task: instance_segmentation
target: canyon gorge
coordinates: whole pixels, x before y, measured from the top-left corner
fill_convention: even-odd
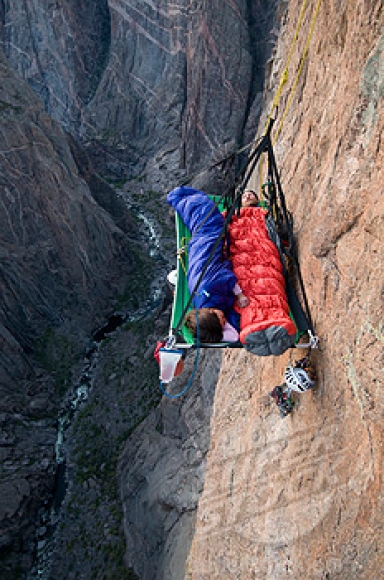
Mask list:
[[[382,0],[335,1],[263,0],[34,0],[14,2],[0,0],[1,263],[0,358],[0,573],[2,579],[237,580],[378,580],[384,575],[383,526],[383,236],[383,173],[384,20]],[[304,355],[296,348],[279,357],[256,357],[242,349],[207,349],[201,352],[198,371],[186,395],[174,401],[162,396],[153,352],[157,341],[167,336],[173,295],[165,277],[177,263],[173,215],[166,201],[167,191],[188,180],[193,186],[215,194],[234,181],[244,146],[263,135],[270,112],[275,119],[273,135],[275,153],[288,208],[292,212],[301,268],[319,346],[312,354],[317,376],[315,389],[297,396],[292,414],[281,419],[269,392],[283,380],[285,367]],[[171,391],[181,391],[193,371],[195,354],[187,355],[184,372],[172,382]],[[250,178],[251,187],[261,187],[258,169]],[[237,152],[232,166],[217,163]]]

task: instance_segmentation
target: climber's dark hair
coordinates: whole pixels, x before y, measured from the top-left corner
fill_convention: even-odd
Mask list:
[[[208,308],[197,309],[197,318],[195,309],[191,310],[184,318],[184,323],[195,339],[197,336],[197,323],[199,326],[199,338],[201,343],[217,343],[221,341],[223,336],[223,331],[221,323],[218,316]]]

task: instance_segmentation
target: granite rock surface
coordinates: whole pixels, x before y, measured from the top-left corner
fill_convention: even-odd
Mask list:
[[[1,543],[4,555],[12,548],[32,554],[31,544],[36,510],[50,495],[54,486],[57,415],[61,401],[71,381],[72,368],[81,357],[93,331],[101,324],[113,309],[113,301],[124,293],[134,263],[128,238],[109,215],[96,202],[85,180],[81,177],[63,132],[47,113],[33,91],[16,75],[0,51],[1,177],[0,237],[1,241],[0,381],[1,449],[2,464],[1,481]],[[21,558],[21,568],[31,562],[27,559],[25,563]]]
[[[312,358],[317,370],[317,384],[313,391],[297,396],[293,413],[283,420],[267,392],[276,384],[281,384],[285,365],[301,357],[298,351],[276,359],[260,361],[244,353],[225,353],[215,396],[204,490],[200,499],[194,536],[186,573],[187,580],[268,578],[275,580],[285,578],[377,580],[384,572],[384,554],[380,539],[383,532],[383,272],[383,72],[383,15],[381,2],[339,3],[325,0],[321,5],[311,43],[292,102],[279,132],[278,128],[287,104],[310,27],[314,6],[307,10],[281,98],[276,125],[276,153],[288,206],[294,213],[302,273],[320,346]],[[287,60],[301,5],[293,0],[289,6],[274,57],[269,87],[274,95]]]

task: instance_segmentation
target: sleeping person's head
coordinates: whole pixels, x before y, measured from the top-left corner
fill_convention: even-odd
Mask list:
[[[242,195],[241,199],[241,203],[242,207],[250,207],[257,206],[259,202],[259,198],[255,191],[250,189],[246,189]]]
[[[196,313],[196,309],[191,310],[184,319],[184,323],[194,338],[197,338],[197,324],[199,328],[199,341],[202,343],[217,343],[221,341],[223,337],[223,330],[226,320],[224,313],[221,310],[212,308],[202,308],[197,310],[197,316]]]

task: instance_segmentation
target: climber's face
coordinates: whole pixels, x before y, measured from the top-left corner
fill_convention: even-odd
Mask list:
[[[242,196],[242,207],[249,207],[257,205],[258,201],[258,197],[256,193],[252,190],[245,190]]]

